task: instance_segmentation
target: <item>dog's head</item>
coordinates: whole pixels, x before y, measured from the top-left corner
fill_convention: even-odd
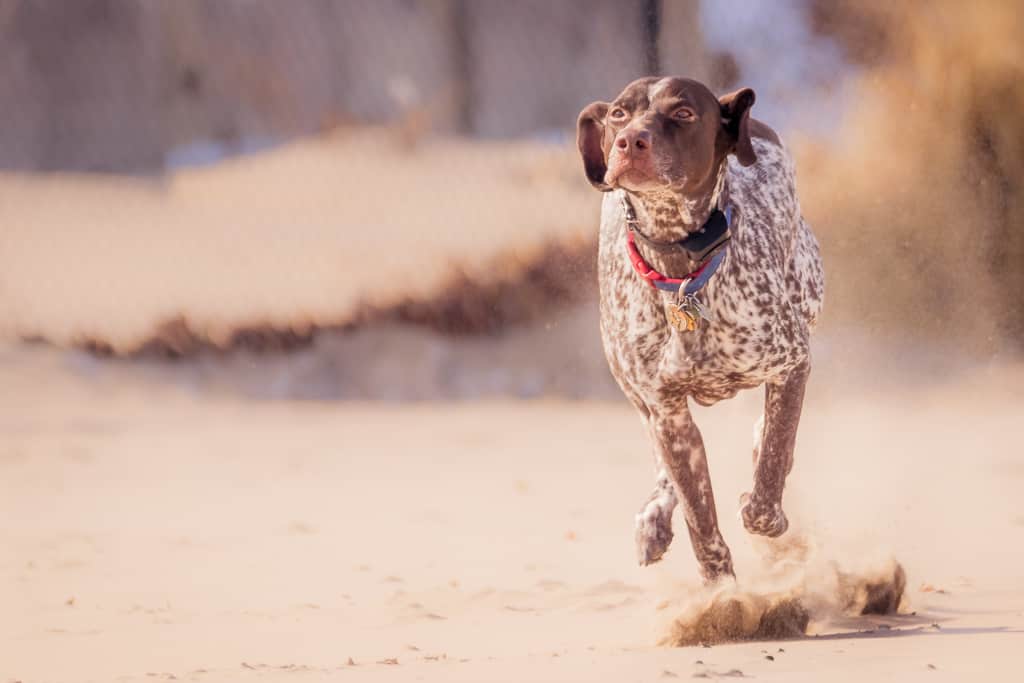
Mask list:
[[[578,121],[577,142],[587,177],[596,188],[606,191],[619,187],[635,191],[667,189],[684,194],[705,186],[725,156],[732,152],[745,167],[757,161],[750,137],[749,111],[755,100],[755,93],[748,87],[717,99],[705,85],[690,79],[673,77],[665,78],[650,77],[634,81],[610,103],[594,102],[581,111]]]

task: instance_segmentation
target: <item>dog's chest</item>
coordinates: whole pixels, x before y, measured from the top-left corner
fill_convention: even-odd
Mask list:
[[[653,289],[634,273],[624,248],[625,226],[615,201],[605,203],[599,258],[602,336],[610,368],[622,387],[648,404],[679,400],[688,395],[705,404],[731,397],[741,389],[755,387],[797,365],[808,355],[808,322],[792,304],[790,276],[785,267],[789,258],[784,231],[757,230],[766,226],[752,224],[762,218],[751,213],[740,219],[753,222],[733,240],[727,260],[699,296],[715,317],[713,322],[701,321],[696,331],[679,332],[667,324],[665,306],[673,304],[674,296]]]

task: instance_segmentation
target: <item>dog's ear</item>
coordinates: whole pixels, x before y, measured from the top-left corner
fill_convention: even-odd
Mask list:
[[[720,109],[723,129],[732,151],[741,165],[749,166],[756,162],[756,155],[752,146],[749,127],[750,110],[755,101],[755,92],[749,88],[744,88],[719,98]]]
[[[607,165],[603,144],[605,133],[604,121],[610,105],[603,102],[594,102],[583,109],[579,116],[577,124],[577,145],[582,158],[586,175],[588,179],[594,187],[602,191],[608,191],[613,189],[604,182]]]

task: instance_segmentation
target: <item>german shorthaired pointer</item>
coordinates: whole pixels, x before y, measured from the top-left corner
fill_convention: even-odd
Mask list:
[[[810,363],[809,338],[822,306],[824,282],[817,241],[801,214],[795,191],[793,162],[774,130],[749,116],[755,92],[745,88],[717,99],[705,85],[687,78],[649,78],[633,81],[612,103],[596,102],[585,108],[578,119],[578,146],[589,182],[604,193],[599,243],[600,314],[603,344],[612,373],[649,428],[659,468],[656,487],[635,520],[640,565],[658,562],[672,541],[671,516],[681,500],[692,546],[706,583],[734,575],[731,554],[719,530],[703,440],[689,410],[688,398],[706,406],[762,384],[766,385],[765,411],[755,426],[753,489],[741,498],[740,516],[748,532],[775,538],[789,528],[781,504],[785,480],[792,466],[794,445]]]

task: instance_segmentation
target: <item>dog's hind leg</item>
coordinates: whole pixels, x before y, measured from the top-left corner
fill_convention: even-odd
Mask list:
[[[760,455],[763,442],[765,419],[763,411],[755,424],[754,431],[753,461],[753,465],[756,471],[756,469]]]
[[[772,537],[780,536],[788,529],[788,521],[782,509],[782,497],[786,478],[792,469],[794,448],[810,366],[808,360],[791,370],[781,381],[767,383],[762,429],[755,439],[754,460],[754,485],[750,494],[743,497],[740,513],[745,528],[751,533]]]
[[[639,565],[644,566],[652,564],[660,560],[668,548],[673,538],[672,525],[672,514],[678,503],[676,491],[667,470],[660,461],[655,488],[636,517],[636,532],[635,536]]]
[[[635,539],[638,559],[640,566],[646,566],[659,561],[667,550],[673,539],[672,522],[672,515],[678,503],[677,492],[656,447],[654,453],[656,473],[656,486],[635,517]],[[657,438],[653,431],[650,411],[636,392],[627,386],[623,386],[624,392],[639,412],[642,421],[649,431],[655,444]]]

